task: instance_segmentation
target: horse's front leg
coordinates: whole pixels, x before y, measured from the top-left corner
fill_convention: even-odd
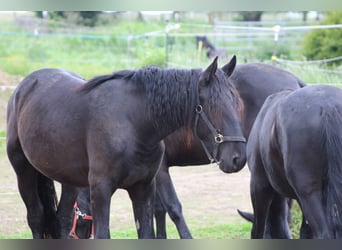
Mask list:
[[[131,199],[133,207],[135,222],[138,234],[138,238],[155,238],[155,234],[153,224],[153,211],[155,191],[155,181],[154,179],[149,183],[138,183],[131,187],[127,190]]]
[[[110,211],[110,207],[111,197],[115,190],[112,184],[104,178],[93,178],[98,180],[90,179],[90,191],[91,205],[93,214],[94,232],[94,239],[109,239],[110,237],[109,225]]]

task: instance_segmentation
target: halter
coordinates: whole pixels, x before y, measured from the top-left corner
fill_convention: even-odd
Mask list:
[[[211,155],[207,147],[201,138],[200,141],[205,152],[211,164],[212,163],[219,163],[217,157],[219,146],[224,142],[242,142],[246,143],[246,141],[245,137],[241,136],[224,136],[220,133],[218,131],[212,124],[209,120],[203,109],[202,105],[198,104],[195,109],[196,115],[195,117],[194,128],[195,133],[199,139],[197,134],[197,130],[199,119],[200,118],[204,121],[207,126],[214,137],[215,145],[216,146],[213,151],[213,155]]]
[[[85,214],[87,213],[82,213],[79,208],[78,205],[77,200],[74,205],[75,216],[74,214],[74,216],[72,228],[69,234],[69,238],[70,237],[74,239],[79,239],[78,235],[76,233],[77,221],[80,219],[87,220],[92,222],[92,220],[93,220],[92,216]],[[89,237],[89,239],[93,239],[94,235],[94,224],[92,223],[92,228],[91,233]]]

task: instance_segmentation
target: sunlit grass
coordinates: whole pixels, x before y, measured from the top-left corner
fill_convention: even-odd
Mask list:
[[[196,228],[192,228],[192,234],[194,239],[250,239],[250,234],[251,224],[246,222],[247,223],[225,224],[221,224]],[[111,238],[116,239],[137,239],[137,231],[133,228],[129,228],[131,229],[126,229],[111,231]],[[0,234],[0,239],[28,239],[32,238],[31,232],[27,231],[24,231],[19,233],[7,235]],[[180,239],[176,230],[173,226],[168,226],[167,231],[168,239]]]

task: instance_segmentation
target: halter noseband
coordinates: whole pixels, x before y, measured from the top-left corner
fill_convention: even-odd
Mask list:
[[[196,115],[195,117],[194,128],[195,133],[200,140],[200,141],[205,152],[211,164],[212,163],[219,163],[217,157],[219,146],[224,142],[242,142],[246,143],[246,139],[242,136],[224,136],[220,133],[215,128],[209,120],[203,109],[202,105],[198,104],[195,109]],[[213,151],[213,155],[211,155],[207,147],[203,141],[199,138],[197,134],[197,130],[199,119],[200,117],[205,123],[214,137],[215,144],[216,146]]]
[[[69,234],[69,238],[70,237],[74,239],[79,239],[78,235],[76,233],[77,221],[80,219],[87,220],[92,222],[93,218],[92,217],[91,215],[87,215],[86,213],[82,213],[79,208],[78,205],[77,200],[74,205],[74,216],[72,228]],[[89,235],[89,239],[93,239],[94,235],[94,224],[92,223],[92,227],[90,237]]]

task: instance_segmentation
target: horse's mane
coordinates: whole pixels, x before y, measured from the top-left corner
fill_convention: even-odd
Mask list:
[[[157,124],[170,125],[189,124],[194,112],[190,107],[195,107],[198,100],[198,84],[199,76],[202,71],[201,69],[164,69],[153,66],[140,68],[136,70],[124,70],[115,72],[111,74],[99,76],[92,79],[87,82],[81,87],[80,91],[87,93],[99,86],[111,80],[119,79],[123,79],[131,82],[146,92],[146,100],[148,100],[148,112],[154,119]],[[224,82],[226,82],[224,71],[218,70],[216,76],[216,81],[220,84],[213,84],[210,89],[209,110],[212,112],[218,111],[221,107],[217,102],[219,100],[218,96],[223,92],[231,99],[234,107],[238,112],[241,105],[239,95],[235,88],[231,83],[229,86],[229,90],[225,89],[223,90]]]
[[[97,76],[86,82],[79,90],[80,92],[84,92],[85,93],[89,92],[98,86],[110,80],[121,79],[126,79],[128,80],[134,75],[135,71],[133,70],[120,70],[122,71],[118,71],[111,74]]]
[[[185,123],[189,125],[193,110],[189,107],[195,107],[198,97],[198,81],[201,70],[177,69],[163,69],[156,67],[148,67],[137,70],[132,80],[134,80],[138,86],[143,86],[147,94],[147,99],[149,102],[149,112],[156,120],[156,124],[164,124],[162,126],[174,124],[178,126]]]

